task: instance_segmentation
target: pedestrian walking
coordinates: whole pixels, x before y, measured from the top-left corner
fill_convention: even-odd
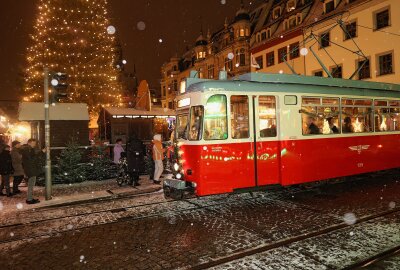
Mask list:
[[[126,147],[127,153],[128,172],[132,182],[134,186],[138,186],[140,185],[139,181],[140,177],[140,167],[141,163],[143,160],[145,152],[145,147],[142,141],[133,134],[130,137]]]
[[[23,149],[22,154],[22,163],[25,174],[28,178],[28,188],[26,204],[35,204],[40,202],[39,199],[33,199],[33,192],[36,181],[37,176],[41,174],[43,168],[42,163],[44,152],[37,149],[37,139],[29,139],[28,142],[27,147]]]
[[[116,143],[114,147],[113,154],[114,152],[114,163],[117,164],[118,164],[121,157],[121,153],[124,152],[124,149],[122,145],[122,139],[118,139],[117,138]]]
[[[0,192],[4,197],[3,191],[4,187],[6,189],[6,193],[7,197],[10,197],[14,195],[11,191],[10,186],[10,177],[13,173],[14,172],[12,164],[12,160],[10,152],[10,147],[7,145],[3,145],[2,149],[0,153],[0,171],[1,179]]]
[[[12,160],[12,165],[14,170],[13,179],[13,193],[16,194],[21,193],[20,189],[19,191],[19,186],[22,181],[24,178],[24,172],[22,164],[21,143],[18,141],[13,141],[12,144],[11,156]]]
[[[161,183],[160,178],[163,172],[164,168],[163,163],[165,150],[162,145],[162,139],[160,134],[156,134],[153,138],[153,158],[155,165],[154,180],[153,180],[155,184],[159,184]]]

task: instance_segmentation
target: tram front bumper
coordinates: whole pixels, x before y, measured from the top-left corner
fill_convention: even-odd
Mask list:
[[[193,194],[195,193],[195,189],[194,185],[190,182],[187,182],[183,180],[175,179],[167,179],[163,181],[163,185],[164,193],[165,197],[174,198],[183,198],[184,194],[189,193],[189,194]]]

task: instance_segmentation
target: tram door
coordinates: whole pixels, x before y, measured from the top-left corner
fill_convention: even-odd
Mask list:
[[[278,106],[278,97],[271,95],[260,95],[258,96],[253,96],[253,134],[255,149],[254,147],[255,186],[261,186],[275,184],[279,183],[280,146],[278,132],[280,127],[279,126],[277,110]]]

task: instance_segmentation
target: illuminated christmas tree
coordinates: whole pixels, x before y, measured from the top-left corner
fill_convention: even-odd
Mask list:
[[[91,112],[95,113],[102,106],[118,106],[121,101],[121,90],[119,60],[114,33],[115,29],[108,20],[107,5],[107,0],[39,0],[38,9],[38,15],[36,20],[32,37],[33,43],[27,52],[28,66],[26,70],[25,91],[24,101],[43,101],[43,68],[48,67],[50,71],[66,73],[68,77],[67,82],[69,86],[67,90],[69,102],[80,102],[87,103]]]

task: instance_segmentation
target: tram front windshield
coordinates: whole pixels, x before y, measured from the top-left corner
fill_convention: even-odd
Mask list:
[[[182,139],[187,140],[188,127],[189,121],[189,117],[187,114],[177,115],[176,137],[178,139]]]
[[[188,133],[189,140],[201,140],[203,122],[204,108],[203,106],[193,106],[195,107],[191,107],[190,114],[190,124],[189,135]]]

